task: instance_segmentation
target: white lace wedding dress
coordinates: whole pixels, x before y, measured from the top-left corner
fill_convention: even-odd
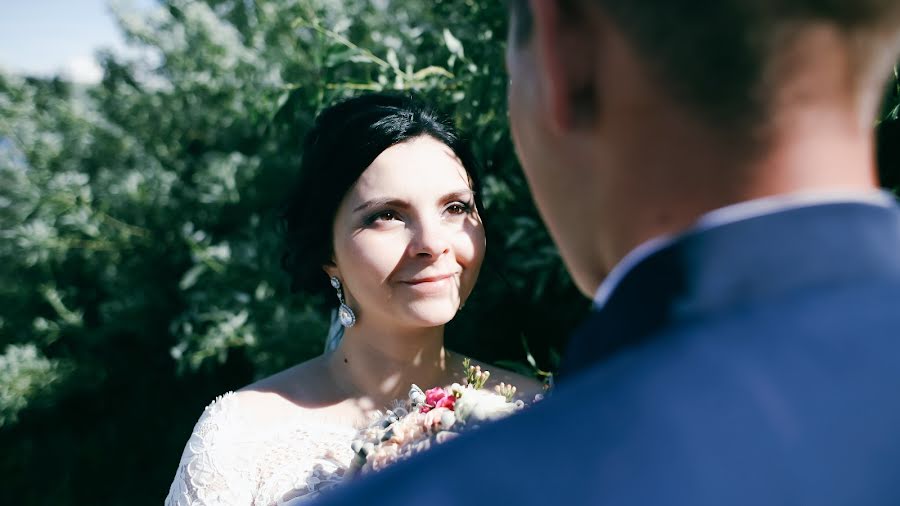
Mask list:
[[[270,506],[295,505],[310,499],[340,483],[352,459],[351,441],[358,432],[354,423],[327,421],[304,415],[278,420],[264,427],[250,420],[251,413],[239,406],[239,399],[231,391],[209,405],[198,421],[184,450],[175,477],[165,501],[165,506],[212,505]]]

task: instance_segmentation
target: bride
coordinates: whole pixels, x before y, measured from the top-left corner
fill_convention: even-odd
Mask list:
[[[462,356],[444,348],[444,326],[462,306],[476,282],[485,251],[485,236],[478,205],[477,180],[471,156],[452,129],[410,97],[373,94],[344,101],[322,112],[306,139],[300,181],[284,214],[287,251],[283,262],[297,289],[329,291],[339,307],[339,324],[333,325],[325,354],[221,397],[206,408],[187,443],[165,505],[280,505],[300,503],[339,483],[352,458],[351,442],[358,430],[394,400],[405,398],[412,383],[425,387],[463,383]],[[531,400],[542,388],[535,380],[494,368],[492,381],[517,385],[520,399]]]

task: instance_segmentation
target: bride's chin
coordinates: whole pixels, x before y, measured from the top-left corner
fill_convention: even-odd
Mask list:
[[[456,314],[459,307],[449,300],[433,301],[411,303],[405,310],[408,319],[415,321],[423,327],[433,327],[443,325],[449,322]]]

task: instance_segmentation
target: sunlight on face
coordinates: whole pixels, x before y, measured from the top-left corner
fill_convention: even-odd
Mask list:
[[[345,287],[349,303],[362,319],[387,325],[410,328],[440,326],[450,321],[473,288],[484,256],[485,240],[483,225],[475,207],[472,188],[467,173],[451,149],[434,138],[423,136],[393,146],[382,152],[362,174],[340,205],[334,224],[334,245],[336,270]]]

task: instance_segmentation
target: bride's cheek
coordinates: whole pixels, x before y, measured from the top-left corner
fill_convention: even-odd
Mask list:
[[[485,252],[484,236],[476,233],[466,233],[464,239],[460,245],[460,252],[459,257],[463,259],[466,267],[478,269],[483,259]]]
[[[453,243],[453,251],[457,264],[465,270],[472,261],[473,251],[473,245],[471,242],[469,237],[460,234],[455,237]]]
[[[398,264],[403,261],[404,255],[407,248],[406,242],[402,240],[394,234],[372,234],[357,243],[357,251],[360,256],[365,258],[366,269],[375,272],[390,272]]]
[[[461,274],[459,282],[459,289],[460,295],[464,295],[471,289],[474,284],[480,262],[476,245],[472,242],[470,237],[466,237],[465,239],[458,242],[455,246],[456,262],[461,269]]]

